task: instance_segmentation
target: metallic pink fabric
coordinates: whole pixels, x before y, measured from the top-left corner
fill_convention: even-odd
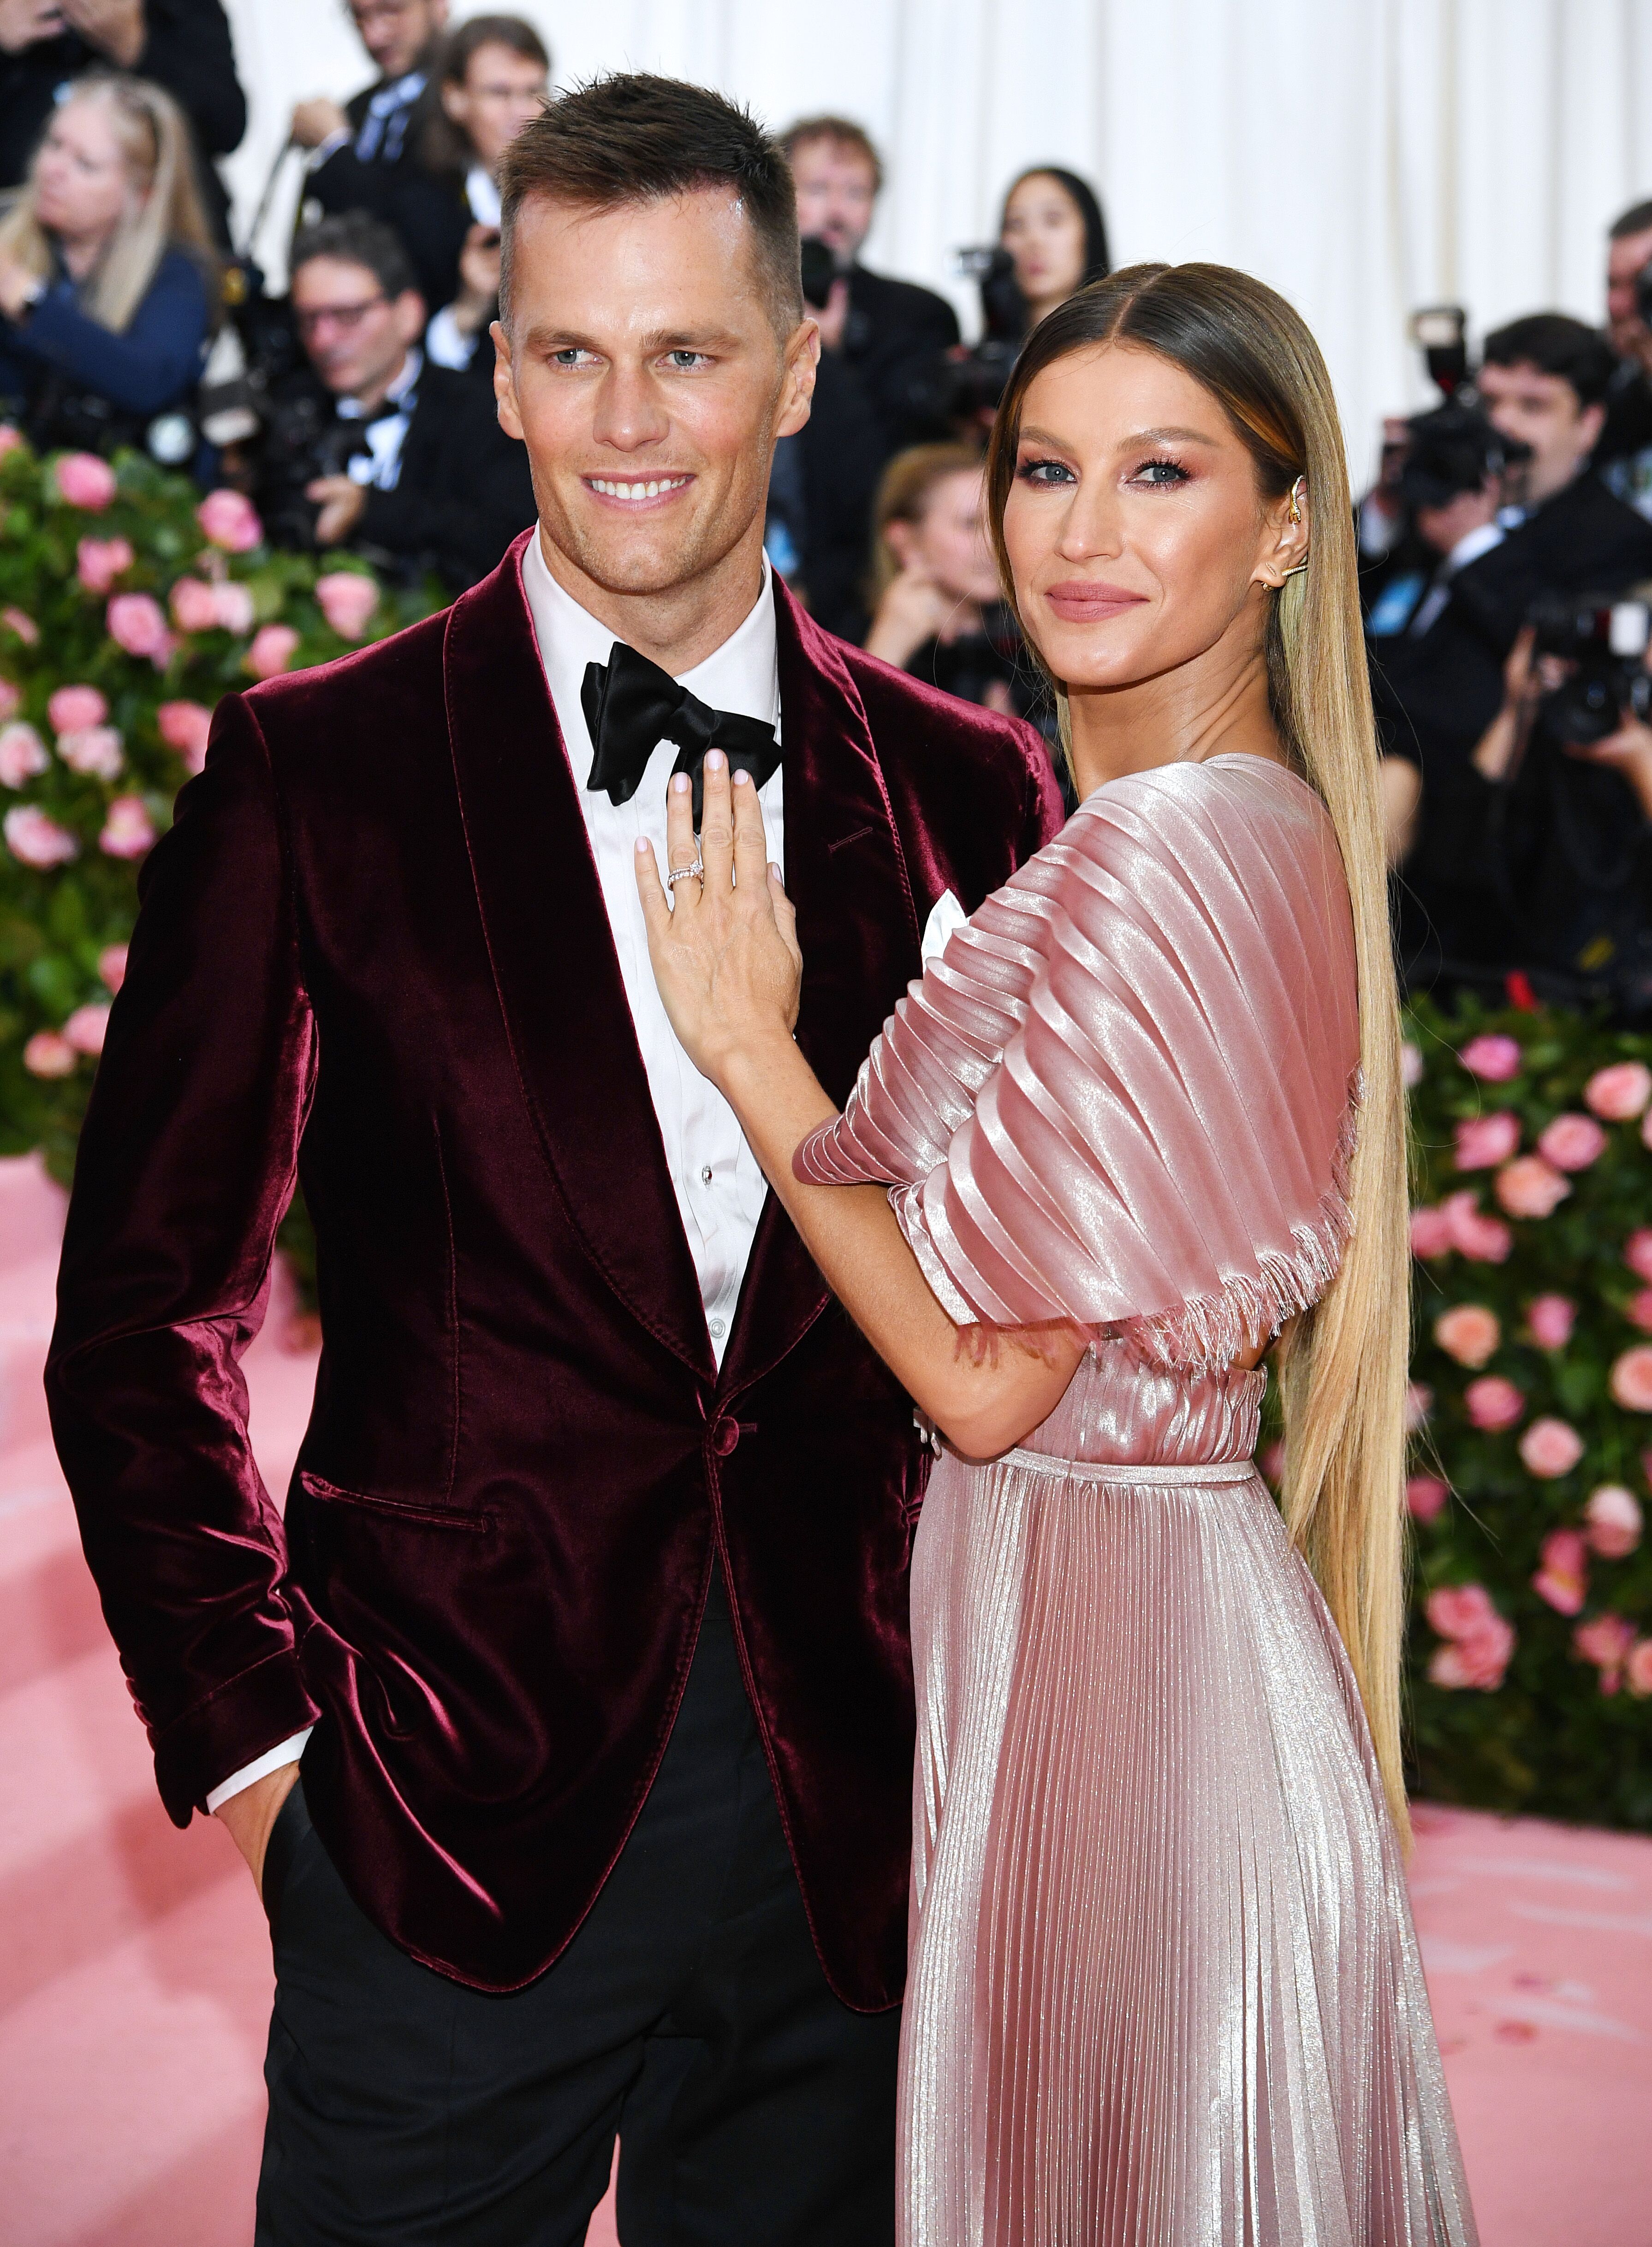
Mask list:
[[[799,1173],[821,1181],[883,1178],[931,1283],[954,1318],[1009,1326],[1065,1317],[1096,1337],[1058,1409],[1023,1446],[986,1466],[943,1456],[932,1479],[913,1552],[912,1614],[919,1715],[910,1974],[903,2051],[901,2237],[906,2247],[1472,2247],[1475,2235],[1390,1822],[1349,1665],[1322,1601],[1252,1464],[1265,1376],[1223,1369],[1329,1283],[1343,1244],[1358,1029],[1350,914],[1333,830],[1315,795],[1281,768],[1233,755],[1111,782],[955,937],[884,1028],[844,1116],[798,1151]]]

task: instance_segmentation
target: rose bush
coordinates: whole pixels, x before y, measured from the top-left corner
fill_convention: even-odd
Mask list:
[[[1652,1038],[1617,1034],[1565,1014],[1465,1007],[1455,1019],[1420,1003],[1408,1025],[1416,1199],[1412,1225],[1416,1300],[1413,1381],[1430,1399],[1415,1435],[1408,1496],[1417,1556],[1409,1652],[1413,1781],[1423,1795],[1652,1830],[1652,1547],[1642,1536],[1652,1455],[1652,1161],[1643,1130],[1652,1097]]]
[[[252,504],[235,491],[208,494],[139,455],[37,457],[10,428],[0,428],[0,1153],[43,1149],[54,1174],[67,1178],[107,1007],[135,914],[137,872],[154,838],[169,826],[175,792],[202,764],[212,709],[222,694],[262,677],[333,659],[429,613],[441,596],[383,587],[358,560],[296,556],[270,550]]]

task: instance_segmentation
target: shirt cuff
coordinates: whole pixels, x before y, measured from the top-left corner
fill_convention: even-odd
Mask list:
[[[244,1766],[210,1790],[204,1800],[208,1814],[215,1813],[222,1804],[270,1772],[300,1760],[313,1726],[295,1734]]]
[[[461,372],[468,368],[474,353],[479,338],[465,336],[458,327],[451,304],[434,314],[428,324],[425,341],[426,356],[433,363],[451,370]]]

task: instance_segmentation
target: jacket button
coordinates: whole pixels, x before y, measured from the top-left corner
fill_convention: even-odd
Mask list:
[[[727,1458],[735,1450],[740,1439],[740,1430],[737,1421],[724,1417],[716,1423],[711,1436],[712,1449],[719,1457]]]

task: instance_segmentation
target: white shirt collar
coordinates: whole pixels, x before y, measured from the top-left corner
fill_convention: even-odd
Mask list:
[[[492,175],[484,166],[476,163],[466,173],[465,193],[469,209],[475,222],[488,228],[499,228],[502,219],[502,201],[500,193]]]
[[[537,529],[522,554],[522,583],[536,635],[575,779],[583,789],[589,775],[593,753],[579,694],[588,663],[608,663],[617,636],[562,588],[545,563]],[[760,596],[744,620],[714,652],[680,677],[680,683],[710,706],[773,724],[779,736],[781,721],[775,604],[771,570],[765,556]]]
[[[387,388],[383,400],[375,406],[369,408],[354,398],[342,397],[336,400],[336,411],[340,418],[352,420],[386,417],[393,409],[401,407],[405,400],[416,386],[423,366],[423,352],[418,345],[409,348],[401,367]]]
[[[1499,522],[1495,522],[1478,526],[1464,536],[1449,552],[1444,563],[1444,575],[1452,577],[1501,543],[1505,534]]]

